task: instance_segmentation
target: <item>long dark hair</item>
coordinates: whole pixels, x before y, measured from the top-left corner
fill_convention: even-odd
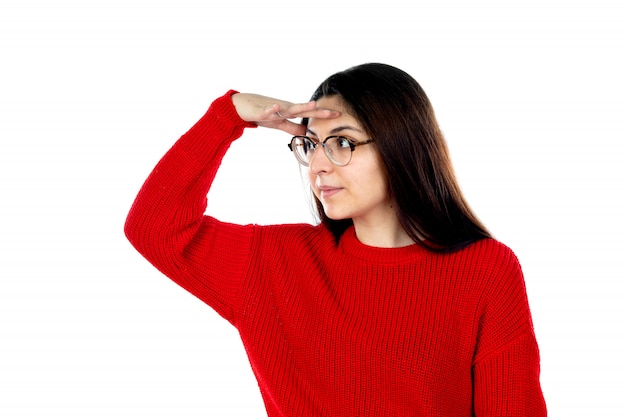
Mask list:
[[[426,94],[416,80],[404,71],[389,65],[377,63],[369,63],[350,68],[329,77],[315,90],[311,100],[329,96],[340,96],[352,116],[356,117],[370,136],[374,138],[388,175],[390,196],[396,203],[397,216],[406,233],[416,242],[433,250],[444,252],[455,251],[483,238],[487,238],[491,235],[474,214],[465,200],[456,179],[445,140],[437,122],[433,108]],[[352,223],[352,219],[334,220],[326,216],[320,201],[316,199],[318,215],[322,223],[331,230],[337,240]]]

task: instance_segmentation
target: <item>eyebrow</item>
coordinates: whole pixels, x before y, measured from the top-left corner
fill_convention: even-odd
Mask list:
[[[364,133],[364,131],[353,126],[347,125],[341,125],[339,126],[334,128],[330,131],[330,135],[334,135],[345,130],[348,130],[357,132]],[[315,136],[317,136],[317,134],[311,130],[312,129],[306,128],[307,132]]]

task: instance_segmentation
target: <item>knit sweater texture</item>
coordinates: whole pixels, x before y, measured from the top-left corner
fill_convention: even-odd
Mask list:
[[[353,228],[347,230],[338,243],[324,226],[304,224],[280,225],[239,225],[222,222],[205,214],[208,192],[223,157],[232,142],[255,125],[241,120],[232,104],[231,91],[214,101],[205,115],[166,152],[143,185],[127,217],[125,233],[137,250],[159,270],[211,307],[238,329],[260,388],[268,416],[311,417],[399,416],[430,417],[538,417],[547,415],[539,380],[539,353],[533,329],[523,276],[518,260],[510,249],[493,239],[484,239],[453,253],[435,253],[419,245],[397,248],[376,248],[360,243]]]

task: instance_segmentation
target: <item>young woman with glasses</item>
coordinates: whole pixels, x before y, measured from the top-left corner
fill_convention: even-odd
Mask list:
[[[138,251],[170,278],[209,305],[238,329],[260,388],[269,416],[457,416],[545,416],[546,410],[539,380],[539,356],[521,268],[511,249],[493,239],[468,206],[455,179],[447,148],[428,98],[417,82],[402,70],[383,64],[365,64],[334,74],[317,87],[310,102],[297,104],[262,96],[231,91],[214,101],[205,115],[166,153],[143,185],[128,215],[124,231]],[[259,126],[278,129],[293,135],[288,147],[307,171],[320,219],[319,224],[233,225],[205,215],[206,196],[226,149],[247,129]]]

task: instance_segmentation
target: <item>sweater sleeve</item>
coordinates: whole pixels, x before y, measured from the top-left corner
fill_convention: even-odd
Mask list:
[[[204,215],[207,205],[207,194],[224,155],[232,142],[242,135],[244,128],[257,126],[241,119],[234,108],[230,96],[236,92],[232,90],[213,102],[204,116],[185,134],[179,139],[157,164],[141,188],[128,214],[124,230],[129,241],[148,261],[178,284],[212,307],[221,315],[232,322],[233,310],[245,270],[245,259],[250,256],[254,227],[223,223]]]
[[[543,417],[547,415],[546,407],[539,381],[539,353],[535,339],[532,333],[525,333],[496,352],[484,358],[474,365],[474,408],[476,417]]]
[[[476,417],[546,417],[546,405],[540,385],[540,355],[533,328],[531,315],[522,271],[518,261],[512,251],[501,244],[496,260],[490,269],[491,278],[480,304],[478,315],[478,341],[473,368],[474,388],[474,409]]]

